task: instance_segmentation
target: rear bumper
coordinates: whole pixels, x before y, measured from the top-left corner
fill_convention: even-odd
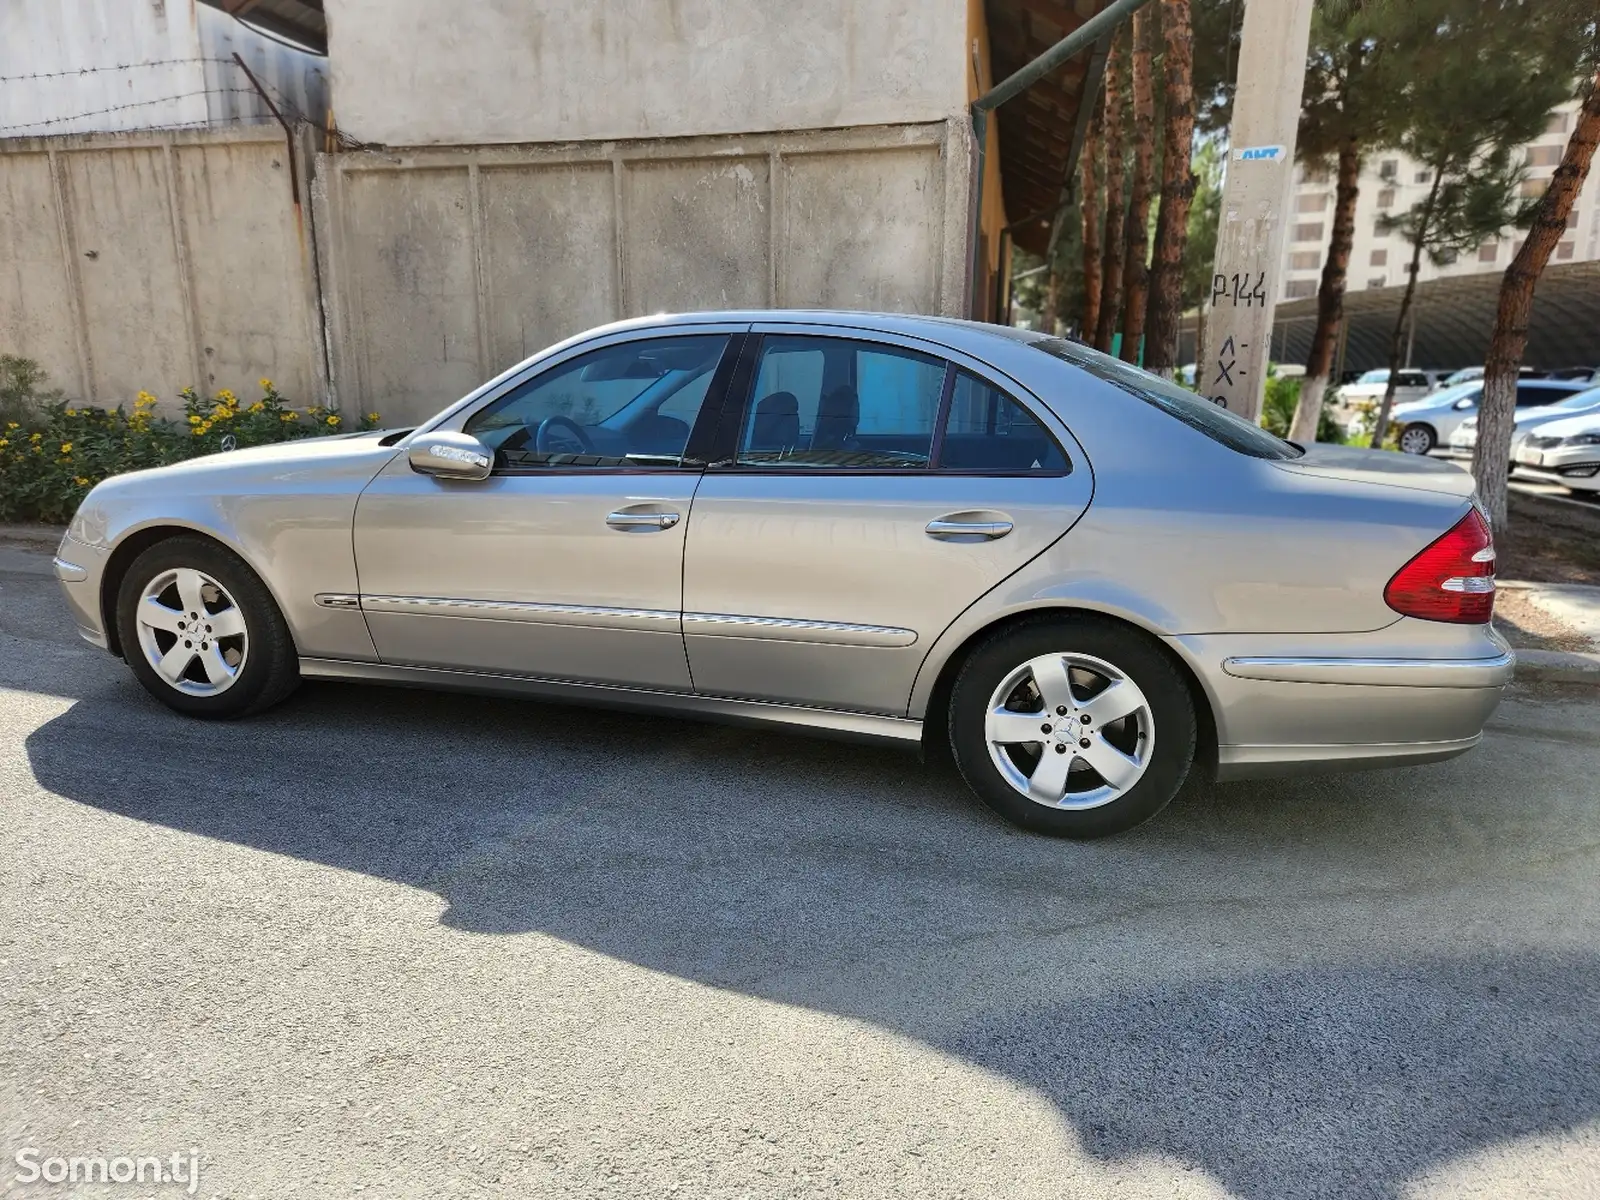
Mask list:
[[[1217,734],[1217,767],[1219,780],[1415,764],[1448,758],[1474,747],[1514,673],[1516,658],[1504,640],[1488,626],[1450,626],[1404,618],[1383,631],[1343,635],[1209,635],[1169,639],[1194,668],[1211,703]]]

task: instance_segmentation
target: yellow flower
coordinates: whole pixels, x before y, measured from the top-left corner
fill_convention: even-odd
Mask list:
[[[246,411],[250,413],[259,413],[264,411],[264,403],[259,401],[252,404]]]
[[[203,419],[197,415],[190,415],[187,419],[189,424],[194,425],[199,425]]]
[[[146,408],[154,406],[157,401],[156,397],[147,391],[142,390],[136,395],[135,402],[135,408]]]
[[[73,443],[68,441],[61,443],[61,453],[64,455],[71,454]]]
[[[0,449],[6,448],[9,444],[9,440],[5,438],[0,438]]]
[[[37,432],[30,435],[30,442],[37,444],[42,440],[42,434]]]
[[[74,479],[77,486],[88,486],[89,480],[85,477],[79,476]]]
[[[340,424],[340,418],[336,415],[331,415],[326,418],[326,423],[330,426],[336,426]]]
[[[77,415],[76,410],[70,407],[65,410],[65,415],[69,417],[73,417]]]
[[[374,411],[366,414],[368,421],[377,422],[380,418],[379,413]]]
[[[19,423],[15,422],[8,422],[6,428],[9,430],[15,430],[19,428]]]
[[[260,387],[264,390],[268,390],[272,388],[272,381],[268,377],[263,377],[258,381]]]

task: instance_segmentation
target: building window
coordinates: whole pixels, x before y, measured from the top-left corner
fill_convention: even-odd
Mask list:
[[[1296,196],[1296,213],[1322,213],[1326,206],[1327,197],[1326,193],[1309,193]]]
[[[1310,184],[1324,184],[1329,181],[1330,175],[1328,168],[1324,165],[1313,165],[1303,166],[1301,176],[1302,182]]]
[[[1317,270],[1321,264],[1321,253],[1317,251],[1295,251],[1290,254],[1290,269],[1298,271],[1305,270]]]
[[[1478,261],[1485,263],[1493,263],[1497,261],[1498,244],[1494,242],[1486,242],[1478,247]]]
[[[1550,134],[1565,134],[1568,129],[1568,114],[1560,112],[1550,113],[1545,133]]]
[[[1415,182],[1418,184],[1427,184],[1431,182],[1432,178],[1432,173],[1428,170],[1419,170],[1415,175]]]
[[[1386,277],[1373,277],[1368,279],[1367,284],[1367,289],[1380,289],[1386,287]]]
[[[1393,207],[1396,197],[1396,192],[1394,188],[1383,188],[1378,194],[1377,201],[1378,207],[1385,209]]]
[[[1284,298],[1292,300],[1310,297],[1316,294],[1317,288],[1317,281],[1308,279],[1297,279],[1287,281]]]
[[[1528,167],[1554,167],[1558,165],[1562,157],[1563,147],[1558,145],[1540,145],[1526,147],[1525,162]]]
[[[1575,243],[1571,241],[1564,241],[1559,243],[1556,249],[1556,258],[1565,260],[1573,258],[1575,247]]]
[[[1458,259],[1458,251],[1452,247],[1447,247],[1437,252],[1436,261],[1440,266],[1446,266],[1454,264]]]
[[[1522,197],[1532,199],[1540,197],[1544,194],[1548,181],[1541,179],[1525,179],[1520,183],[1519,193]]]
[[[1381,219],[1374,223],[1373,232],[1374,237],[1380,238],[1388,236],[1389,230],[1385,222]]]
[[[1373,250],[1370,255],[1369,265],[1376,266],[1386,266],[1388,252],[1386,248]]]
[[[1380,177],[1385,180],[1392,181],[1396,179],[1398,175],[1398,160],[1390,159],[1381,161],[1379,173]]]
[[[1574,229],[1578,228],[1579,222],[1579,217],[1577,211],[1571,211],[1568,216],[1566,226],[1567,229]]]
[[[1322,240],[1324,233],[1324,225],[1320,222],[1296,224],[1293,229],[1293,242],[1314,242]]]

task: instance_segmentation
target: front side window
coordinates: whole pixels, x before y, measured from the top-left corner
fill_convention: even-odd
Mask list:
[[[888,345],[837,338],[769,335],[763,339],[752,396],[740,433],[736,461],[745,466],[870,470],[924,469],[928,466],[945,377],[943,360]]]
[[[958,370],[951,395],[951,406],[936,464],[943,470],[1064,473],[1069,466],[1058,444],[1037,419],[1012,397],[967,372]]]
[[[513,470],[558,467],[660,467],[681,465],[691,431],[728,341],[726,334],[658,338],[622,343],[580,355],[529,379],[472,416],[463,430],[481,439],[495,454],[496,468]]]

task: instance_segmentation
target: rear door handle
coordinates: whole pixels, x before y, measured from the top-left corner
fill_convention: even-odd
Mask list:
[[[674,526],[680,521],[680,514],[673,512],[652,513],[620,511],[610,513],[605,520],[609,527],[621,530],[651,529],[664,530]]]
[[[1013,530],[1013,523],[1008,520],[991,520],[977,521],[951,520],[942,518],[930,521],[926,527],[927,535],[938,538],[977,537],[989,540],[997,539],[1005,536]]]

